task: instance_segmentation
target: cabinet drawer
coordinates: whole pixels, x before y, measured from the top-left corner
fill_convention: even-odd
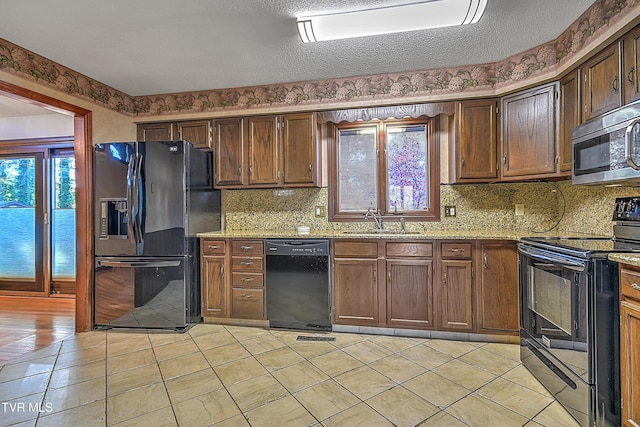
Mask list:
[[[232,272],[232,287],[262,287],[264,282],[264,277],[263,273],[235,272]]]
[[[620,273],[620,294],[640,301],[640,271],[625,268],[621,268]]]
[[[225,254],[226,250],[226,242],[223,240],[215,240],[203,239],[201,242],[201,255],[205,256],[220,255]]]
[[[259,319],[264,319],[264,312],[263,289],[232,288],[232,318]]]
[[[429,242],[386,242],[386,257],[433,257],[433,243]]]
[[[233,256],[232,259],[232,270],[251,271],[263,271],[263,257],[237,257]]]
[[[376,241],[370,242],[342,241],[335,241],[333,253],[335,257],[377,257],[378,251],[378,245]]]
[[[264,242],[257,240],[232,240],[232,255],[260,255],[264,254]]]
[[[442,243],[441,248],[441,259],[470,259],[472,254],[471,253],[471,243],[459,243],[454,242],[450,243]]]

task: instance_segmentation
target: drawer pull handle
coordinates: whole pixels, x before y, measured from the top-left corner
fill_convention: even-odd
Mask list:
[[[208,249],[219,249],[219,246],[217,245],[210,245],[209,244]]]
[[[253,246],[241,246],[240,249],[244,251],[248,251],[253,249]]]
[[[253,298],[253,295],[249,294],[245,294],[244,296],[243,294],[243,297],[248,299]]]
[[[634,283],[630,286],[635,290],[640,291],[640,285],[636,284],[638,283]]]
[[[245,282],[253,282],[254,280],[254,278],[242,278],[242,281]]]
[[[450,247],[449,252],[453,253],[457,253],[464,252],[464,248],[451,248]]]
[[[252,265],[255,263],[252,261],[241,261],[240,263],[241,265],[245,265],[250,266],[248,265]]]

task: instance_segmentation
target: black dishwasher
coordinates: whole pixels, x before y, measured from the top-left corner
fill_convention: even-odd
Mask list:
[[[329,242],[325,239],[267,239],[266,244],[266,286],[267,316],[270,327],[305,330],[331,331],[330,306]]]

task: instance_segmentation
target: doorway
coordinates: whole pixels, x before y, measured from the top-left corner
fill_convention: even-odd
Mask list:
[[[73,143],[72,143],[75,172],[75,216],[74,220],[75,240],[75,324],[75,332],[92,330],[92,304],[93,300],[91,271],[93,247],[91,193],[92,189],[91,174],[91,149],[92,145],[91,130],[91,111],[10,83],[0,81],[0,97],[5,96],[9,98],[56,111],[73,117]],[[55,279],[57,273],[50,273],[53,279],[50,283],[55,292],[64,281],[65,268],[60,271],[60,280]],[[58,157],[64,158],[66,153],[53,151],[47,154],[52,158]],[[53,253],[49,259],[54,260],[63,255]],[[34,205],[34,218],[38,209]],[[56,267],[51,266],[50,271],[56,271]],[[42,237],[44,243],[45,234],[43,229]],[[62,264],[69,265],[67,260]],[[34,246],[37,240],[34,236]],[[48,236],[55,241],[55,237]]]

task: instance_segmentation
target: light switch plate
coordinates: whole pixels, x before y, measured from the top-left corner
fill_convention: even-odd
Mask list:
[[[456,215],[456,206],[452,206],[448,205],[444,207],[445,217],[455,217]]]
[[[325,206],[315,206],[315,217],[320,218],[325,217],[326,212],[325,211]]]
[[[515,204],[515,216],[524,216],[524,204]]]

